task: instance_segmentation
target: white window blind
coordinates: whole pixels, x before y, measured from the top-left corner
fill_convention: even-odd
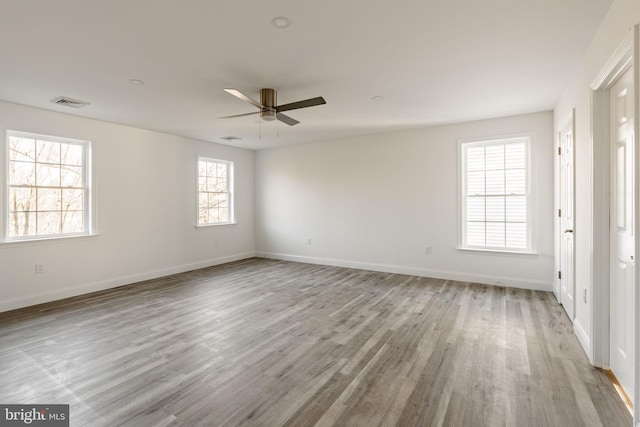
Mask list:
[[[91,234],[91,227],[89,209],[90,205],[89,142],[19,132],[9,131],[7,135],[7,196],[4,215],[5,221],[5,240],[21,240],[71,236]]]
[[[199,157],[198,160],[198,226],[226,224],[233,223],[233,206],[232,199],[233,177],[233,162]]]
[[[529,138],[513,138],[500,140],[461,143],[462,187],[462,248],[526,251],[531,249],[530,234],[528,182],[528,164]]]

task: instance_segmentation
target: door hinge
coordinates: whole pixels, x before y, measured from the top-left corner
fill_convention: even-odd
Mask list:
[[[558,147],[558,155],[561,155],[561,147]]]
[[[558,279],[559,279],[563,278],[561,276],[561,271],[558,271]]]
[[[558,209],[558,217],[561,217],[561,209]]]

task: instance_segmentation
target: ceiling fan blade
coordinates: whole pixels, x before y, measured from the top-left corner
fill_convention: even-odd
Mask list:
[[[289,125],[289,126],[293,126],[299,123],[301,123],[300,122],[288,116],[281,113],[276,113],[276,118],[282,122]]]
[[[326,104],[326,102],[323,97],[318,97],[282,105],[274,107],[277,112],[286,111],[303,108]]]
[[[257,107],[261,109],[265,108],[263,105],[249,97],[237,90],[228,88],[223,89],[228,93]]]
[[[259,111],[255,111],[257,112],[246,113],[234,115],[219,117],[221,119],[232,118],[246,116],[258,114],[261,112]]]

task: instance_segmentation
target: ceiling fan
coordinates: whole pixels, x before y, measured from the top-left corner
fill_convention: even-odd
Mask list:
[[[221,117],[219,118],[231,118],[259,114],[262,119],[266,121],[278,120],[291,126],[298,124],[300,122],[282,113],[283,111],[287,111],[315,106],[319,105],[326,104],[325,98],[319,97],[313,98],[281,105],[277,105],[277,94],[276,90],[269,88],[260,89],[260,103],[254,100],[236,89],[226,88],[225,91],[232,95],[257,107],[260,111]]]

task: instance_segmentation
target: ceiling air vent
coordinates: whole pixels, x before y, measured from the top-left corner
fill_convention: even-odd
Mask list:
[[[51,100],[52,103],[69,107],[76,108],[81,108],[91,104],[88,102],[82,101],[67,97],[61,96]]]
[[[241,140],[243,139],[241,137],[233,136],[223,136],[225,137],[220,137],[220,139],[225,140],[231,142]]]

